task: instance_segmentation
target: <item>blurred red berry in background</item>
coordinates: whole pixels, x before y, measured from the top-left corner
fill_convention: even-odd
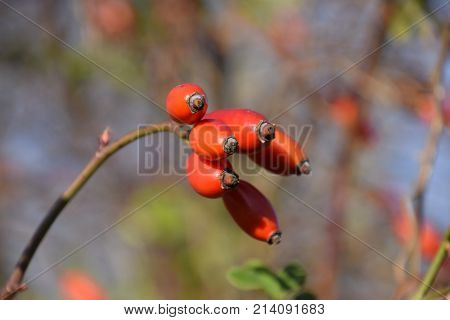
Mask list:
[[[342,95],[333,99],[330,103],[330,115],[334,122],[343,128],[348,130],[356,140],[364,145],[371,145],[376,139],[376,131],[371,119],[362,113],[359,105],[358,98],[352,95]]]
[[[370,196],[373,198],[386,214],[391,223],[391,227],[394,235],[404,246],[413,240],[414,224],[413,215],[405,200],[401,196],[401,195],[392,190],[377,189],[370,191]],[[432,259],[439,249],[442,238],[441,234],[430,222],[425,221],[423,225],[420,237],[421,253],[425,259],[430,260]]]
[[[441,241],[441,236],[439,232],[435,228],[435,227],[428,222],[424,222],[420,236],[421,253],[427,260],[431,260],[437,252],[439,248]],[[407,243],[412,241],[413,233],[413,222],[412,218],[409,214],[405,213],[401,213],[393,217],[392,228],[393,226],[394,235],[403,243]]]
[[[106,299],[106,294],[102,287],[97,281],[87,274],[83,272],[72,270],[74,271],[67,271],[62,274],[59,280],[60,291],[64,299],[71,300],[101,300]]]
[[[135,13],[129,0],[95,0],[93,1],[85,1],[87,13],[89,20],[104,37],[109,38],[122,38],[132,33],[135,25]]]
[[[357,100],[353,96],[349,95],[342,95],[334,99],[330,104],[330,113],[332,118],[337,124],[342,126],[346,128],[354,127],[358,121],[359,115],[359,108]]]
[[[432,94],[421,94],[417,99],[415,107],[415,110],[418,116],[424,123],[429,124],[431,123],[434,116],[434,98]],[[442,113],[444,125],[450,126],[450,90],[446,90],[444,99],[442,105]]]
[[[428,95],[421,95],[417,98],[416,105],[416,111],[418,116],[424,123],[429,124],[430,124],[434,116],[434,99],[432,95],[426,94]]]

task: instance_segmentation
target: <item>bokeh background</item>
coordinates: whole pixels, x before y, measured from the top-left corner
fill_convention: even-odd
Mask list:
[[[160,0],[10,1],[5,1],[23,15],[0,3],[0,280],[5,281],[26,242],[54,200],[69,185],[97,149],[97,136],[108,126],[114,139],[144,123],[165,121],[166,113],[136,92],[139,91],[163,107],[168,90],[181,82],[196,82],[206,90],[211,110],[232,107],[253,108],[271,119],[391,37],[397,34],[446,1],[266,0],[223,1],[213,0]],[[311,176],[269,178],[410,271],[424,271],[450,221],[450,131],[445,126],[440,140],[433,174],[426,190],[424,215],[427,234],[423,241],[421,270],[404,261],[413,235],[410,199],[419,170],[421,156],[434,114],[430,77],[438,56],[442,28],[450,18],[450,4],[275,120],[282,125],[313,125],[306,147],[314,169]],[[244,291],[233,286],[226,277],[230,269],[255,258],[275,271],[292,262],[302,265],[307,274],[306,287],[319,298],[358,299],[405,298],[415,286],[414,280],[319,216],[315,212],[262,177],[241,175],[266,193],[277,211],[284,235],[281,245],[271,247],[252,239],[238,229],[219,200],[204,199],[193,192],[184,180],[79,252],[33,281],[19,299],[70,299],[77,285],[93,286],[100,297],[115,299],[232,299],[267,298],[262,290]],[[132,144],[108,161],[63,212],[40,247],[26,275],[29,279],[145,201],[178,180],[180,175],[137,175],[137,144]],[[442,76],[446,97],[442,107],[446,125],[450,124],[450,63],[447,58]],[[449,272],[441,271],[436,287],[450,286]],[[110,75],[112,74],[136,90],[131,89]],[[36,25],[59,37],[60,42]]]

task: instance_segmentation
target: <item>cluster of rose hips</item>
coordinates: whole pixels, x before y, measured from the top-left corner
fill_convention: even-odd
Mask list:
[[[237,152],[245,154],[253,161],[270,172],[282,175],[291,175],[310,174],[310,164],[301,146],[280,128],[271,123],[261,114],[249,109],[225,109],[206,113],[208,106],[206,94],[200,86],[190,83],[186,83],[175,87],[169,92],[166,102],[167,111],[171,118],[180,123],[193,125],[189,133],[189,143],[194,152],[187,157],[186,170],[189,183],[196,192],[203,196],[210,198],[222,197],[225,205],[232,217],[242,230],[254,238],[272,244],[279,243],[281,237],[275,212],[269,201],[261,192],[248,182],[240,180],[227,158]]]

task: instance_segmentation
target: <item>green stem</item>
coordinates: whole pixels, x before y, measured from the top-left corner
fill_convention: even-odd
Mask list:
[[[123,136],[109,145],[103,146],[101,145],[99,149],[81,172],[70,185],[58,198],[54,203],[36,230],[24,249],[18,261],[5,286],[0,293],[0,299],[10,299],[18,292],[25,288],[22,282],[25,273],[35,253],[48,231],[67,204],[73,199],[78,192],[101,166],[105,161],[122,148],[138,139],[151,134],[161,132],[173,132],[183,139],[186,139],[186,131],[181,126],[171,122],[165,122],[163,123],[143,126]]]
[[[425,276],[421,285],[411,299],[423,299],[426,295],[430,289],[436,279],[437,275],[449,253],[450,247],[450,227],[447,231],[438,251],[435,256]]]

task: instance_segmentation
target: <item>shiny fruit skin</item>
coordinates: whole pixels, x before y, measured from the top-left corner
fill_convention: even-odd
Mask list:
[[[261,138],[258,133],[258,129],[262,122],[267,121],[265,116],[255,111],[248,109],[221,109],[209,113],[205,115],[205,119],[217,119],[222,121],[230,127],[235,137],[239,143],[239,151],[243,153],[252,152],[260,148],[265,142],[260,140]]]
[[[197,154],[193,153],[186,159],[186,171],[188,182],[195,191],[201,195],[208,198],[218,198],[236,186],[239,181],[238,176],[232,170],[232,166],[226,159],[222,159],[215,161],[209,161],[201,159]],[[228,177],[236,176],[236,180],[231,184],[224,185],[224,175],[229,175]]]
[[[193,124],[201,120],[205,114],[207,110],[208,106],[207,99],[206,95],[203,89],[199,86],[195,84],[191,83],[187,83],[176,86],[168,93],[166,100],[166,109],[170,117],[175,121],[181,123],[189,124]],[[187,99],[198,93],[203,99],[203,103],[202,107],[197,110],[191,110]]]
[[[73,300],[101,300],[106,299],[106,295],[104,291],[100,285],[92,278],[88,275],[82,272],[78,271],[67,271],[60,277],[59,284],[62,295],[64,299]]]
[[[237,187],[223,194],[222,198],[227,209],[236,223],[239,225],[242,230],[252,237],[258,240],[270,243],[279,243],[280,235],[276,214],[270,202],[261,192],[248,182],[241,180]]]
[[[281,175],[291,175],[296,174],[298,175],[302,173],[302,167],[308,159],[302,147],[281,128],[277,127],[275,133],[275,139],[274,139],[265,145],[259,150],[252,153],[248,153],[249,158],[251,159],[260,166],[273,173]]]
[[[223,121],[212,119],[203,119],[196,123],[190,132],[189,137],[190,145],[194,152],[203,159],[214,160],[222,159],[234,153],[237,149],[237,141],[233,136],[231,129]],[[232,141],[234,148],[227,147],[230,143]]]

